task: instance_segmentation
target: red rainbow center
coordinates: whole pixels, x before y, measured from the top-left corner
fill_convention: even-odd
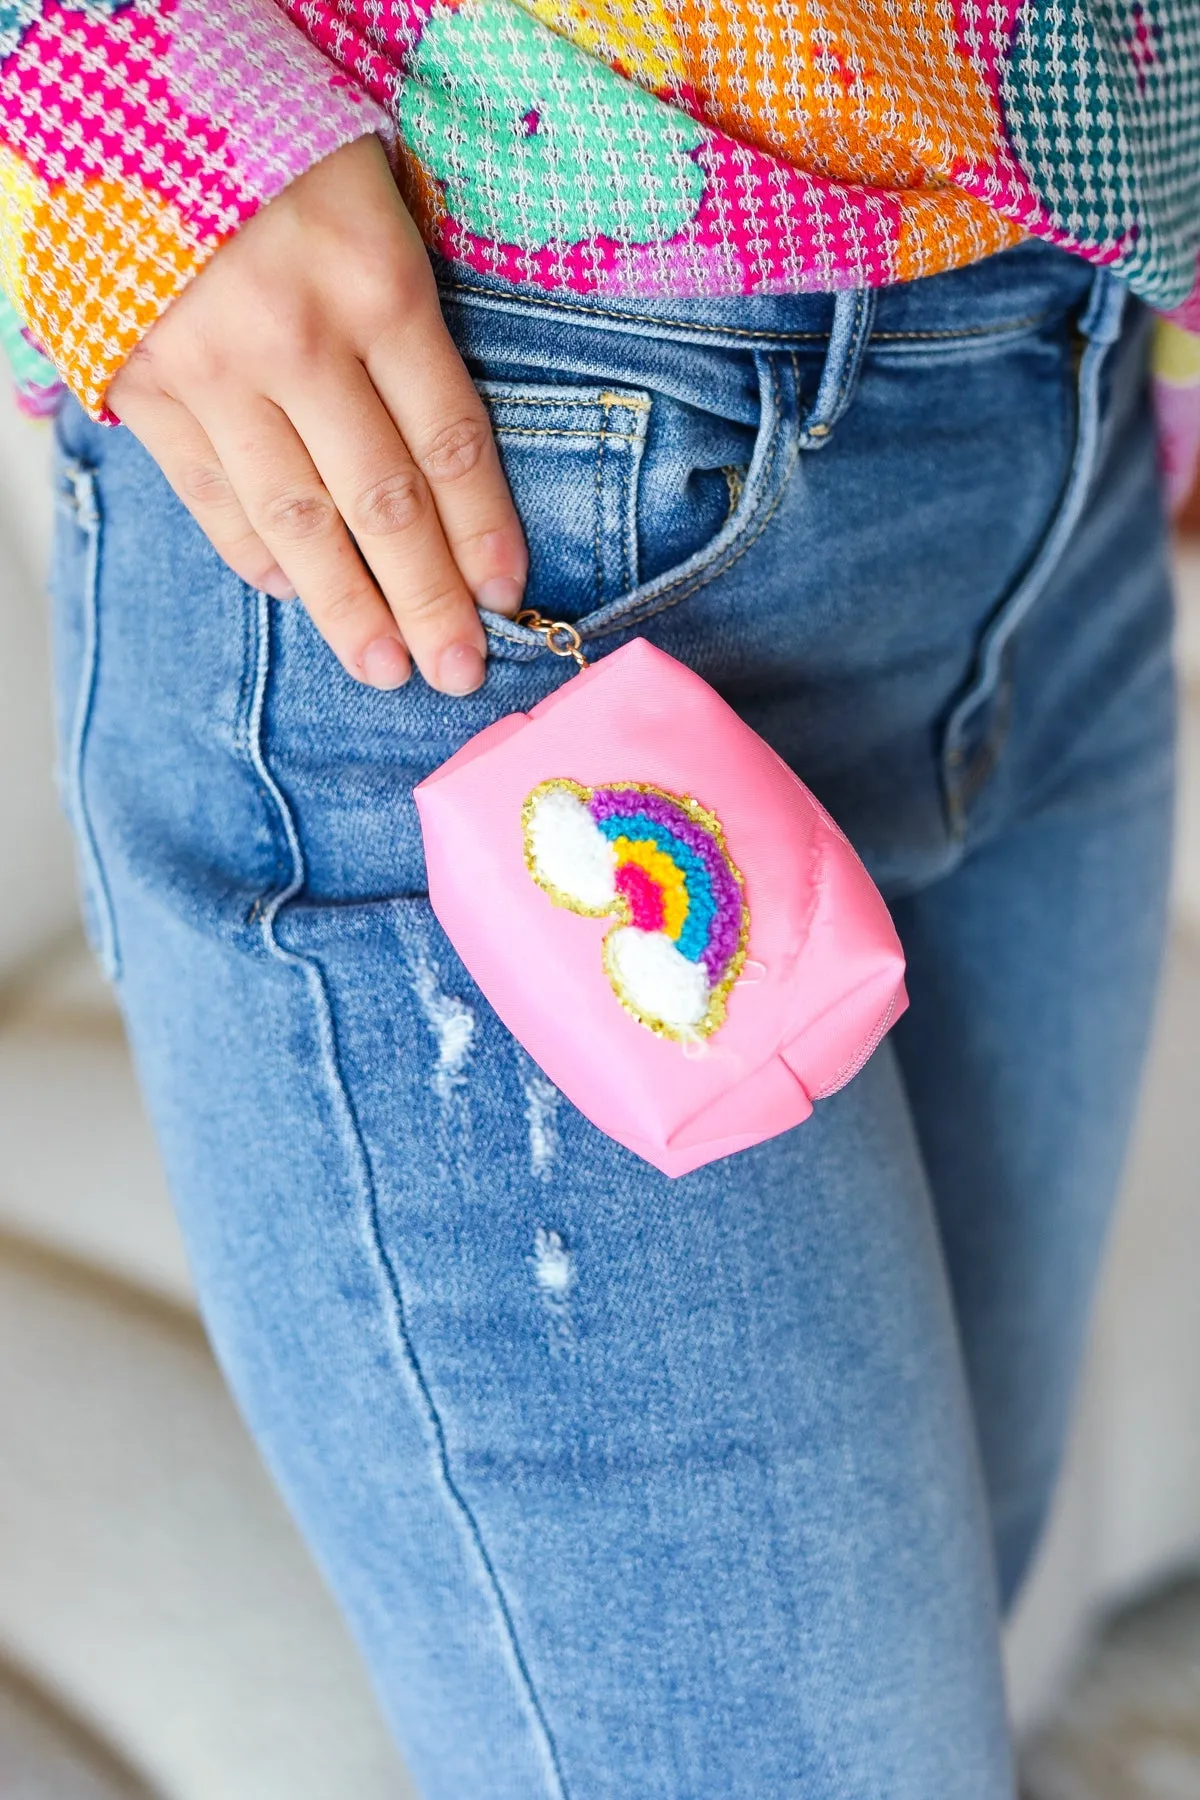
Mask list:
[[[616,873],[615,881],[617,890],[628,902],[632,926],[650,932],[662,931],[665,921],[664,899],[661,887],[645,869],[638,864],[630,862],[620,866]]]

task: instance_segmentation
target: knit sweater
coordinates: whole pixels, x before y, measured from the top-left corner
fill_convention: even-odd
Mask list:
[[[100,417],[107,384],[139,340],[216,249],[300,172],[341,145],[374,130],[390,145],[402,190],[428,244],[459,263],[541,286],[618,295],[794,292],[904,281],[974,261],[1033,233],[1115,271],[1166,316],[1156,360],[1170,484],[1182,485],[1200,426],[1200,206],[1200,0],[279,0],[0,0],[0,330],[29,408],[50,407],[60,378]]]

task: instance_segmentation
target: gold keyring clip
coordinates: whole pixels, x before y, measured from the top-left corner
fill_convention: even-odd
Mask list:
[[[541,635],[546,649],[556,656],[572,658],[581,669],[588,667],[588,661],[582,650],[582,639],[577,629],[566,621],[547,621],[537,610],[525,609],[517,614],[515,622]]]

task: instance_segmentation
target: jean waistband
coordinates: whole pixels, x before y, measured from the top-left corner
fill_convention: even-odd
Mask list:
[[[839,296],[828,292],[744,295],[634,295],[549,289],[492,276],[433,254],[431,258],[443,303],[533,309],[549,320],[572,321],[605,329],[750,349],[795,348],[829,339],[839,312]],[[956,270],[872,290],[872,335],[877,341],[916,344],[932,339],[997,333],[1024,328],[1041,317],[1069,312],[1085,303],[1098,272],[1079,257],[1034,238],[1011,249]]]

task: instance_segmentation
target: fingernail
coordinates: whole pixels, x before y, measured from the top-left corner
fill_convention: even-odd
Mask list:
[[[260,590],[280,601],[291,601],[297,598],[296,591],[281,570],[276,569],[259,583]]]
[[[411,666],[406,652],[399,640],[393,637],[380,637],[369,644],[363,652],[360,665],[362,678],[368,685],[381,690],[394,690],[406,682],[411,672]]]
[[[468,643],[460,643],[451,646],[442,653],[437,664],[438,684],[446,693],[453,695],[466,695],[478,689],[484,681],[485,667],[483,656],[475,645]]]
[[[523,583],[511,577],[493,577],[482,583],[477,593],[477,602],[481,607],[499,614],[511,616],[520,610],[524,592]]]

